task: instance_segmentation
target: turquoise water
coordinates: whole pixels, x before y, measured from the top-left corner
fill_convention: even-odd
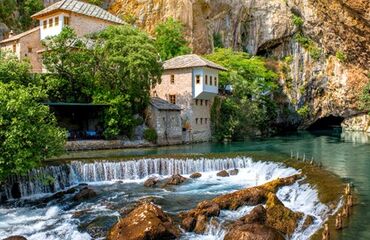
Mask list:
[[[359,195],[359,202],[354,211],[354,216],[351,218],[349,227],[342,231],[339,235],[339,239],[370,239],[370,135],[359,133],[344,133],[340,134],[329,132],[301,132],[293,134],[265,139],[252,140],[241,142],[226,144],[212,144],[210,143],[152,149],[119,150],[111,151],[90,152],[76,154],[72,154],[71,158],[95,155],[102,157],[130,155],[137,155],[183,153],[217,153],[240,152],[256,152],[273,156],[278,156],[285,155],[290,156],[292,152],[296,156],[297,151],[302,158],[303,153],[308,160],[312,158],[322,163],[324,167],[340,176],[344,181],[353,183]]]

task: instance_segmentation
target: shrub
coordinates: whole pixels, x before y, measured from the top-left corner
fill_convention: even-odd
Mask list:
[[[147,129],[144,132],[144,139],[151,142],[155,143],[158,137],[157,134],[155,130],[151,128]]]
[[[302,118],[306,118],[310,115],[309,114],[310,109],[308,105],[304,105],[304,106],[298,109],[297,112]]]
[[[293,24],[296,26],[300,28],[303,26],[304,22],[304,20],[299,16],[295,14],[293,14],[292,19]]]
[[[342,51],[338,50],[336,53],[336,57],[340,62],[344,62],[348,59],[347,58],[346,54]]]

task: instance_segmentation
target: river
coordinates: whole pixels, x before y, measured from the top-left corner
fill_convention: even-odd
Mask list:
[[[88,233],[94,234],[95,228],[110,226],[116,221],[120,209],[139,198],[156,195],[158,203],[168,212],[174,213],[191,208],[197,202],[230,191],[256,185],[278,177],[287,176],[296,171],[279,165],[252,162],[248,159],[239,159],[229,160],[221,159],[216,162],[205,161],[201,162],[188,163],[181,161],[166,161],[162,163],[148,159],[139,163],[133,162],[110,163],[101,165],[77,162],[70,164],[73,174],[72,180],[69,173],[60,177],[57,186],[83,182],[95,182],[94,186],[99,193],[99,199],[81,204],[74,203],[67,198],[49,203],[41,208],[29,203],[21,201],[15,201],[5,207],[0,207],[0,238],[16,234],[22,234],[27,236],[31,239],[60,239],[61,234],[66,239],[91,239]],[[370,169],[370,135],[358,133],[308,132],[300,132],[282,136],[223,144],[216,144],[208,143],[147,149],[119,150],[74,153],[69,155],[69,159],[98,157],[105,158],[136,155],[153,158],[153,155],[188,153],[196,154],[205,153],[219,153],[242,152],[258,153],[272,158],[284,156],[289,157],[293,155],[316,161],[320,161],[324,167],[340,176],[346,182],[352,182],[359,197],[359,203],[355,208],[349,227],[340,232],[338,239],[370,239]],[[317,197],[313,189],[306,185],[301,186],[296,185],[281,190],[278,195],[289,195],[285,204],[296,210],[316,216],[316,228],[320,225],[325,207],[317,202]],[[184,175],[189,174],[194,171],[206,172],[200,180],[169,191],[148,190],[142,187],[143,178],[154,173],[162,175],[170,175],[173,167],[179,168]],[[226,180],[221,180],[214,175],[218,169],[237,167],[242,169],[240,175]],[[205,237],[186,235],[184,239],[219,239],[223,233],[218,229],[211,232]],[[221,220],[234,219],[251,210],[246,208],[236,212],[223,212]],[[34,182],[24,187],[24,194],[32,194],[47,190],[37,187]],[[311,234],[314,228],[307,232],[296,235],[294,239],[301,239]],[[66,172],[63,168],[53,167],[50,171],[57,175],[61,172]],[[126,179],[123,184],[109,181],[113,179]],[[82,216],[71,218],[81,211],[84,211]],[[117,169],[131,169],[129,172],[117,171]],[[300,203],[305,200],[305,206]]]

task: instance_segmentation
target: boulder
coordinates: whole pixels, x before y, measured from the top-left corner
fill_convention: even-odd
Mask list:
[[[163,185],[162,186],[162,187],[166,187],[170,185],[178,185],[186,181],[188,179],[184,177],[179,174],[176,174],[170,177],[171,178],[166,179]]]
[[[284,234],[291,236],[295,230],[298,225],[298,222],[303,218],[304,214],[299,212],[295,212],[284,206],[283,204],[277,197],[274,193],[268,193],[268,199],[266,205],[267,217],[266,224],[278,230]]]
[[[158,239],[175,239],[179,237],[180,233],[179,228],[175,226],[172,219],[166,214],[157,206],[151,203],[146,203],[140,205],[132,211],[124,218],[123,218],[117,223],[113,227],[110,231],[107,237],[108,240],[135,240]]]
[[[233,170],[229,170],[229,173],[232,177],[232,175],[236,175],[240,172],[239,171],[238,169],[231,169]]]
[[[218,171],[217,176],[222,177],[229,177],[230,176],[229,173],[225,170],[223,170],[219,172]]]
[[[192,174],[191,173],[190,178],[195,179],[195,178],[199,178],[203,175],[201,173],[197,172]]]
[[[155,177],[152,177],[148,179],[144,182],[144,186],[147,187],[153,187],[158,183],[159,179]]]
[[[22,236],[17,236],[19,235],[15,236],[11,236],[3,239],[4,240],[26,240],[28,239]]]
[[[193,231],[193,230],[197,233],[203,233],[206,227],[208,218],[214,216],[219,216],[220,212],[220,207],[215,203],[211,201],[207,200],[206,200],[199,203],[196,208],[184,213],[181,213],[180,216],[183,220],[182,223],[182,227],[187,231]]]
[[[237,239],[240,240],[281,240],[285,238],[277,230],[267,225],[266,224],[267,214],[266,210],[262,205],[258,205],[248,214],[238,220],[230,226],[228,231],[224,239],[227,240]]]
[[[285,238],[275,229],[265,225],[257,224],[247,224],[243,225],[237,225],[231,228],[227,233],[224,238],[224,240],[278,240],[284,240]]]
[[[86,187],[84,188],[83,188],[74,196],[73,200],[76,201],[80,201],[87,200],[93,198],[97,196],[97,194],[93,189]]]

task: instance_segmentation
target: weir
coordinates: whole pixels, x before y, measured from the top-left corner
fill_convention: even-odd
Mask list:
[[[77,184],[84,183],[88,183],[124,180],[140,180],[154,174],[165,176],[176,174],[180,174],[184,175],[196,172],[202,172],[217,171],[238,168],[244,168],[249,166],[253,163],[251,158],[245,158],[205,159],[146,159],[131,161],[117,161],[113,162],[105,161],[88,162],[76,161],[57,166],[49,166],[33,170],[24,176],[14,176],[9,179],[3,187],[3,195],[8,199],[27,197],[34,195],[58,192]]]

